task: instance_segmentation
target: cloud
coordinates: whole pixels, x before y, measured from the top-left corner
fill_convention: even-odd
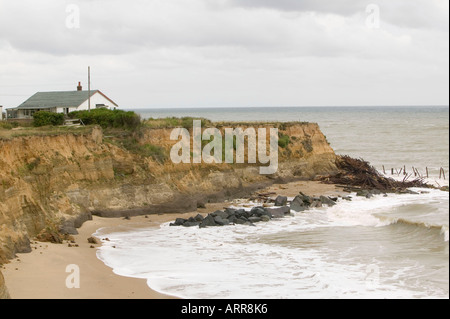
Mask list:
[[[341,15],[349,15],[364,11],[367,5],[367,1],[355,0],[341,0],[337,1],[321,0],[280,0],[276,1],[268,0],[229,0],[229,4],[236,6],[251,8],[268,8],[285,11],[302,11],[340,14]]]
[[[337,1],[323,0],[280,0],[276,1],[268,0],[228,0],[227,3],[233,6],[256,9],[261,8],[266,8],[280,11],[301,12],[312,12],[348,16],[365,13],[368,5],[375,5],[379,7],[383,21],[393,25],[409,28],[433,28],[448,29],[449,7],[449,2],[446,0],[379,0],[370,1],[362,0],[341,0]]]
[[[77,82],[84,79],[87,66],[92,66],[94,87],[114,93],[112,97],[122,105],[139,106],[313,105],[364,104],[364,99],[379,90],[378,101],[403,100],[403,104],[415,104],[424,99],[446,101],[448,81],[448,27],[448,13],[443,12],[449,1],[433,0],[377,0],[380,10],[381,23],[379,29],[367,28],[366,0],[326,1],[179,0],[155,1],[134,0],[126,3],[118,0],[74,0],[69,2],[79,7],[79,28],[67,27],[67,19],[71,17],[67,9],[68,2],[52,0],[34,0],[11,1],[0,0],[0,92],[1,104],[14,106],[23,101],[10,99],[4,100],[5,92],[12,94],[31,94],[38,90],[72,89]]]

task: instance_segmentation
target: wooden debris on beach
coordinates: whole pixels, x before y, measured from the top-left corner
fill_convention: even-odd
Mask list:
[[[349,188],[374,189],[384,192],[400,192],[412,187],[423,187],[428,188],[432,186],[424,183],[424,177],[416,178],[410,181],[411,174],[405,176],[401,182],[397,180],[383,176],[372,166],[368,162],[361,159],[356,159],[349,156],[339,156],[335,163],[340,171],[339,173],[321,178],[321,181],[327,183],[344,185]]]
[[[273,192],[267,192],[265,193],[257,193],[256,196],[251,196],[249,199],[253,201],[267,201],[271,200],[271,197],[277,193]]]

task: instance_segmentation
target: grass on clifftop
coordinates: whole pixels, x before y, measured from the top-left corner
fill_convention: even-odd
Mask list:
[[[156,119],[150,118],[142,121],[142,126],[150,128],[175,128],[180,127],[190,129],[193,127],[193,120],[200,120],[202,127],[211,127],[212,123],[210,120],[203,118],[184,117],[180,118],[174,117],[169,117],[167,118],[160,118]]]
[[[0,139],[10,139],[18,137],[35,136],[47,136],[69,134],[85,134],[91,131],[93,126],[44,126],[40,127],[24,126],[11,127],[7,126],[5,128],[0,125]]]

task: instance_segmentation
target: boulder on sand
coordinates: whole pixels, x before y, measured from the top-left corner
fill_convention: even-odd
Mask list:
[[[323,202],[321,203],[329,206],[333,206],[337,203],[328,197],[324,196],[320,196],[320,201]]]
[[[214,220],[217,225],[222,226],[227,225],[229,224],[229,220],[225,218],[220,217],[222,216],[217,216],[213,218],[215,219]]]
[[[281,218],[285,216],[290,214],[290,207],[286,206],[281,206],[283,207],[272,208],[268,208],[266,209],[270,216],[274,218]]]
[[[181,218],[177,218],[174,223],[170,223],[170,226],[181,226],[188,220]]]
[[[202,222],[204,218],[201,214],[197,214],[194,218],[194,220],[198,222]]]
[[[199,226],[200,224],[201,223],[197,221],[191,222],[193,221],[187,221],[182,225],[185,227],[190,227]]]
[[[287,197],[285,196],[279,196],[275,199],[275,202],[274,206],[286,206],[287,202]]]
[[[306,210],[308,206],[306,204],[303,200],[301,195],[297,195],[299,196],[296,196],[292,202],[291,201],[290,208],[293,210],[299,212]]]
[[[200,228],[204,228],[210,226],[216,226],[216,224],[214,218],[211,214],[210,214],[206,216],[200,224],[199,226]]]

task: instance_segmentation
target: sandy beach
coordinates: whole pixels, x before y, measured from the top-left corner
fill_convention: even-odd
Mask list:
[[[68,243],[60,244],[32,241],[32,253],[19,254],[9,263],[2,266],[2,270],[10,295],[12,299],[169,299],[174,297],[164,295],[150,289],[145,280],[120,276],[113,273],[112,269],[107,266],[97,258],[96,251],[101,245],[100,239],[97,244],[90,244],[87,239],[99,229],[102,228],[108,232],[137,227],[157,227],[162,223],[173,221],[178,217],[187,218],[197,213],[206,214],[225,207],[231,203],[206,204],[206,208],[184,214],[171,214],[153,215],[133,217],[128,220],[121,218],[102,218],[95,216],[78,229],[79,234],[74,236],[75,243]],[[301,191],[310,196],[343,194],[334,186],[311,181],[302,181],[282,185],[276,184],[259,191],[259,193],[267,193],[271,192],[281,195],[293,197]],[[71,278],[73,271],[67,266],[75,265],[79,268],[80,288],[67,288],[66,280]]]

